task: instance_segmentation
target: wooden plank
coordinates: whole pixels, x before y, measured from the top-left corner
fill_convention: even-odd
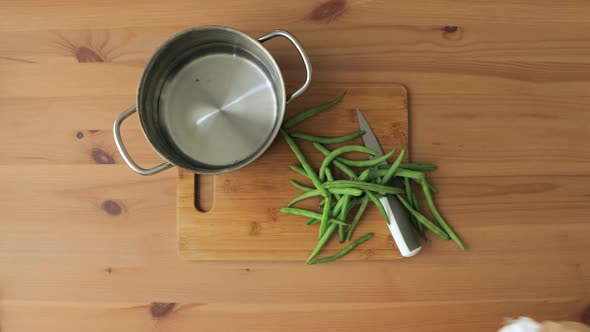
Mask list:
[[[391,83],[393,79],[405,82],[410,91],[441,95],[449,94],[465,96],[498,94],[509,96],[533,96],[542,95],[559,98],[565,96],[574,98],[590,96],[590,82],[578,73],[572,78],[563,75],[560,71],[559,65],[545,64],[545,68],[551,68],[553,75],[539,82],[535,77],[536,71],[533,67],[520,77],[503,77],[502,72],[496,75],[485,68],[495,63],[482,63],[483,69],[473,66],[460,71],[444,71],[444,63],[429,65],[428,70],[415,66],[411,68],[395,67],[391,64],[385,68],[365,68],[343,71],[329,64],[329,59],[324,59],[325,67],[314,71],[314,82],[345,82],[349,81],[377,83]],[[85,63],[81,64],[0,64],[0,99],[9,98],[90,97],[111,96],[116,97],[127,96],[131,103],[142,71],[141,67],[130,67],[123,64]],[[282,72],[287,80],[293,84],[302,80],[303,74],[301,70],[286,70]],[[578,68],[580,72],[586,72],[589,68],[583,66]],[[53,78],[51,86],[43,83]],[[427,71],[440,71],[436,76]],[[506,72],[509,66],[501,70]]]
[[[162,263],[176,260],[176,228],[174,220],[174,196],[176,191],[173,172],[147,178],[137,177],[123,165],[14,166],[0,166],[3,177],[0,181],[0,205],[5,219],[12,222],[0,224],[0,231],[11,236],[2,240],[2,247],[7,259],[16,255],[26,262],[36,260],[37,255],[49,252],[72,264],[81,264],[89,254],[106,266],[130,260],[140,262],[148,258],[143,256],[150,252],[150,261]],[[537,176],[533,177],[497,177],[433,178],[435,185],[442,191],[436,198],[446,216],[469,245],[469,251],[461,254],[451,243],[435,239],[424,247],[435,263],[441,255],[447,260],[471,261],[483,256],[489,261],[508,262],[520,259],[547,262],[565,260],[558,253],[568,253],[567,261],[574,262],[583,256],[590,230],[586,222],[588,201],[587,176],[555,177]],[[120,207],[119,213],[106,207],[110,200]],[[244,179],[244,189],[254,184],[254,179]],[[86,174],[94,174],[81,183],[80,178]],[[547,253],[539,258],[538,251]],[[125,253],[121,258],[117,258],[117,253]]]
[[[466,64],[516,62],[534,63],[569,64],[588,64],[590,52],[587,32],[590,22],[557,25],[545,23],[533,25],[516,25],[470,24],[457,27],[426,25],[415,26],[393,25],[360,25],[353,28],[336,25],[323,26],[321,30],[309,25],[294,27],[292,31],[305,46],[314,63],[335,59],[339,61],[358,62],[358,58],[371,58],[363,64],[374,67],[397,64],[401,61],[422,64],[427,61],[432,65],[462,61]],[[177,25],[157,27],[104,29],[87,29],[12,31],[0,32],[4,47],[0,63],[47,63],[108,62],[138,66],[145,64],[161,43],[180,31],[193,27]],[[292,66],[300,60],[293,56],[293,50],[287,42],[275,40],[264,44],[281,61]],[[267,32],[256,28],[242,31],[255,38]],[[388,43],[383,42],[383,35],[388,35]],[[564,31],[568,33],[568,39],[563,38]],[[546,66],[544,70],[551,70],[553,66]],[[330,38],[330,42],[326,44],[326,38]],[[356,47],[349,47],[352,42]],[[539,34],[541,28],[544,32]]]
[[[305,304],[256,304],[244,303],[238,304],[191,302],[178,304],[172,303],[107,303],[66,303],[10,302],[2,306],[4,316],[3,327],[11,331],[49,330],[70,331],[120,331],[131,332],[155,329],[162,330],[193,331],[197,325],[200,331],[228,331],[239,325],[241,331],[273,330],[280,325],[282,331],[329,330],[336,326],[342,331],[360,331],[369,328],[373,331],[408,331],[431,332],[445,330],[460,331],[494,331],[500,328],[503,320],[517,312],[525,315],[556,320],[575,320],[583,308],[577,300],[567,298],[549,300],[517,301],[436,302],[384,303],[330,303],[313,305]],[[423,309],[428,309],[428,315],[424,315]]]
[[[531,96],[514,94],[509,95],[433,94],[415,92],[411,104],[422,111],[411,113],[411,134],[412,155],[415,160],[434,162],[440,166],[436,176],[533,175],[587,175],[590,171],[586,164],[590,161],[590,113],[584,110],[590,109],[590,97],[580,97],[564,100],[559,96],[536,95]],[[117,163],[122,162],[114,144],[111,130],[113,119],[133,102],[133,96],[106,97],[93,97],[15,98],[0,99],[0,113],[3,120],[10,125],[0,133],[0,164],[24,165],[42,160],[44,164],[93,164],[97,162],[93,150],[98,149],[105,152]],[[160,161],[143,136],[136,117],[132,117],[123,127],[124,139],[132,154],[141,164],[154,165]],[[463,107],[457,107],[456,99],[462,100]],[[449,126],[441,126],[440,122],[449,122]],[[44,135],[44,140],[38,140],[37,135]],[[289,106],[295,111],[301,108]]]
[[[286,303],[309,304],[334,303],[398,303],[419,302],[423,304],[462,301],[545,300],[566,298],[584,301],[590,295],[586,286],[589,275],[579,264],[557,260],[526,264],[482,262],[479,255],[473,255],[468,264],[457,264],[419,259],[412,262],[398,261],[361,263],[345,262],[315,268],[306,268],[303,264],[277,263],[199,263],[182,261],[171,252],[158,253],[146,249],[142,255],[130,255],[127,251],[113,252],[104,251],[100,254],[85,252],[78,254],[77,260],[70,259],[75,253],[64,254],[54,253],[45,259],[39,254],[29,257],[22,255],[15,259],[2,255],[4,285],[9,285],[3,293],[3,300],[8,301],[111,302],[187,302],[196,301],[208,303]],[[297,291],[284,287],[285,282],[297,285]],[[219,292],[228,285],[232,285],[232,292]],[[433,252],[428,256],[439,256]]]
[[[466,0],[459,1],[445,0],[430,0],[422,2],[420,6],[409,0],[396,2],[395,7],[385,1],[308,1],[299,3],[283,2],[270,5],[261,0],[255,1],[242,0],[232,2],[232,6],[219,6],[215,3],[202,1],[197,4],[189,0],[176,0],[173,6],[155,0],[145,1],[141,3],[129,2],[109,1],[80,4],[74,0],[60,0],[28,1],[12,0],[3,2],[0,30],[5,31],[24,30],[77,29],[110,28],[179,25],[193,25],[224,24],[243,29],[249,29],[266,27],[270,30],[280,27],[314,25],[319,29],[327,23],[346,25],[384,25],[389,26],[393,23],[399,25],[440,25],[477,23],[494,25],[508,23],[526,25],[554,23],[587,23],[587,19],[590,15],[590,7],[587,2],[580,0],[569,2],[567,6],[547,0],[541,1],[522,0],[497,3],[477,2]],[[43,16],[36,14],[35,9],[43,10]]]

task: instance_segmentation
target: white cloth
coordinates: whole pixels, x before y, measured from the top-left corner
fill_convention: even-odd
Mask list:
[[[509,321],[509,324],[501,328],[498,332],[538,332],[541,328],[541,324],[527,317],[519,317],[518,319]]]

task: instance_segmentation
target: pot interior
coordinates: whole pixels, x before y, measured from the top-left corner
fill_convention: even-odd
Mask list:
[[[140,119],[147,138],[162,156],[176,165],[198,173],[219,173],[239,168],[256,159],[272,142],[283,119],[285,95],[282,79],[274,60],[258,42],[234,30],[218,27],[193,29],[176,36],[161,47],[151,60],[143,76],[138,94],[138,106]]]

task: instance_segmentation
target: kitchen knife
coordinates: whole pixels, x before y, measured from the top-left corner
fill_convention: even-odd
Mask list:
[[[402,256],[409,257],[416,255],[421,250],[421,246],[413,229],[410,223],[410,219],[407,211],[402,205],[398,198],[394,195],[386,195],[380,199],[390,221],[389,229],[398,248]],[[376,158],[384,155],[383,151],[379,143],[368,122],[364,117],[360,110],[356,108],[357,117],[360,129],[365,131],[365,134],[362,136],[365,146],[376,151],[379,154],[370,158]],[[383,164],[388,165],[385,161]]]

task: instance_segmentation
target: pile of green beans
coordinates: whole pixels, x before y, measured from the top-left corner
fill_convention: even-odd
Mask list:
[[[373,203],[383,216],[386,222],[390,222],[384,208],[379,199],[384,195],[396,195],[402,204],[407,209],[416,232],[426,239],[426,232],[429,231],[445,240],[452,240],[464,251],[464,245],[440,213],[431,194],[438,192],[427,180],[425,172],[435,171],[437,167],[431,164],[403,162],[405,151],[401,150],[389,167],[382,164],[394,156],[397,151],[394,150],[378,158],[361,160],[351,160],[344,157],[349,152],[361,153],[371,156],[377,155],[376,151],[360,145],[343,145],[330,150],[323,144],[340,144],[362,137],[364,130],[337,137],[322,137],[299,132],[290,134],[286,130],[332,107],[340,102],[346,94],[342,94],[330,102],[304,111],[284,121],[280,132],[299,162],[299,165],[290,165],[291,169],[312,183],[304,184],[294,180],[289,182],[303,193],[294,198],[287,206],[280,209],[282,213],[293,214],[309,218],[305,225],[310,226],[319,224],[318,242],[306,261],[307,265],[333,261],[345,256],[356,247],[373,237],[373,232],[363,235],[351,242],[355,229],[361,221],[369,203]],[[320,167],[316,172],[296,144],[295,139],[309,141],[324,157]],[[346,242],[350,243],[338,253],[331,256],[315,259],[336,232],[341,243]],[[323,197],[319,211],[311,211],[292,207],[298,203],[312,197]],[[421,211],[413,184],[417,184],[421,190],[434,222],[426,217]],[[337,179],[333,167],[349,178]]]

